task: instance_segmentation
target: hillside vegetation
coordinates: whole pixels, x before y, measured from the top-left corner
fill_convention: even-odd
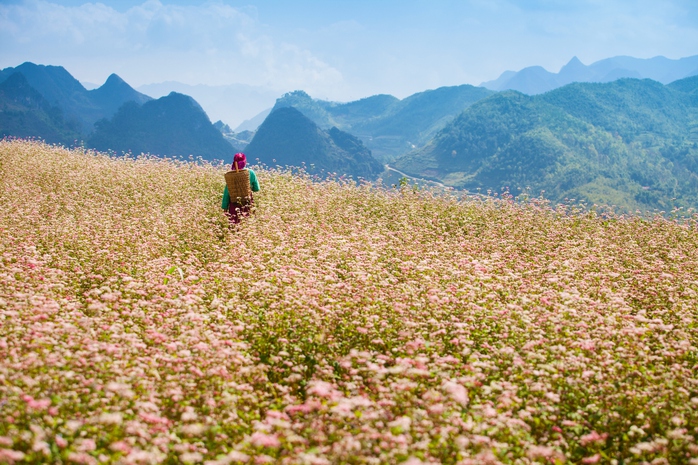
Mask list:
[[[45,142],[72,145],[80,136],[80,124],[76,121],[67,119],[60,108],[52,105],[39,93],[29,85],[25,77],[19,73],[15,73],[0,83],[0,137],[18,137],[22,138],[41,137]]]
[[[0,461],[39,463],[370,463],[520,464],[531,463],[697,463],[698,452],[698,217],[677,221],[596,214],[535,200],[524,204],[509,198],[472,201],[411,189],[385,189],[331,180],[314,184],[307,176],[256,167],[261,185],[254,214],[233,232],[219,209],[226,167],[143,157],[121,158],[21,141],[1,141],[0,158]]]
[[[669,87],[650,80],[626,79],[604,84],[575,83],[538,96],[529,96],[515,92],[503,92],[477,102],[436,135],[430,143],[395,162],[395,167],[414,176],[431,178],[457,188],[498,192],[507,187],[514,195],[526,189],[537,196],[544,190],[547,197],[557,202],[569,198],[583,200],[590,204],[613,204],[626,211],[658,209],[668,211],[675,207],[698,208],[698,103],[689,92],[697,82],[690,78]]]

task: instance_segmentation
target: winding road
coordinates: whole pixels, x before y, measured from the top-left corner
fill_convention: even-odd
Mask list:
[[[389,166],[388,164],[385,164],[386,171],[387,170],[393,171],[409,179],[421,182],[431,183],[432,184],[437,185],[445,189],[451,189],[451,188],[441,183],[436,181],[432,181],[407,175],[407,174]]]

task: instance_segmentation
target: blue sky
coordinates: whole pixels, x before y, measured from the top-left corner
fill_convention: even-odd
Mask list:
[[[0,0],[0,67],[16,66],[25,61],[63,66],[80,81],[100,84],[114,71],[134,87],[165,81],[212,85],[245,84],[280,93],[301,88],[314,97],[347,102],[378,93],[389,93],[401,98],[420,91],[446,85],[474,84],[497,78],[502,72],[539,64],[554,73],[575,55],[586,64],[611,56],[624,55],[646,58],[661,55],[674,59],[698,54],[698,0],[522,0],[293,0],[221,0],[202,2],[179,0],[138,0],[87,2],[80,0]]]

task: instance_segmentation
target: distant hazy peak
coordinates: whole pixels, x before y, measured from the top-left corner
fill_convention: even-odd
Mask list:
[[[501,87],[505,85],[508,80],[512,78],[517,73],[511,70],[507,70],[502,73],[498,78],[493,80],[483,82],[479,85],[482,87],[488,88],[488,89],[497,91],[501,89]]]
[[[188,102],[189,105],[205,114],[206,114],[205,110],[201,106],[194,98],[188,95],[172,91],[166,96],[159,99],[160,101],[165,102]]]
[[[71,79],[72,76],[63,66],[47,65],[36,64],[31,62],[25,62],[20,65],[15,68],[15,69],[20,71],[25,70],[29,70],[46,72],[64,75],[70,75]]]
[[[511,89],[532,95],[546,92],[573,82],[608,82],[623,78],[651,79],[665,84],[690,75],[698,71],[698,55],[679,59],[671,59],[661,56],[645,59],[626,56],[617,56],[599,60],[589,65],[585,65],[575,56],[566,65],[561,68],[559,73],[551,73],[538,66],[527,67],[515,73],[505,72],[498,79],[481,83],[483,87],[498,91]]]
[[[126,82],[116,74],[112,73],[106,80],[104,85],[115,85],[126,84]]]
[[[582,69],[586,68],[586,65],[585,65],[579,60],[577,56],[574,56],[568,63],[561,68],[560,73],[561,74],[566,70],[571,70]]]
[[[147,100],[144,95],[139,93],[134,89],[126,82],[116,74],[111,74],[107,79],[103,85],[92,91],[93,95],[96,95],[108,93],[121,93],[125,92],[136,95],[143,96],[138,100]]]
[[[213,124],[214,127],[222,133],[225,134],[233,134],[233,132],[229,125],[225,123],[220,120],[219,120],[214,123]]]
[[[2,70],[2,74],[8,74],[14,71],[21,72],[26,78],[28,82],[50,100],[56,100],[55,92],[61,93],[62,92],[81,92],[85,90],[81,83],[76,79],[62,66],[46,65],[38,65],[31,62],[25,62],[14,68],[7,68]],[[54,92],[48,92],[49,96],[45,91],[48,86]]]
[[[296,90],[287,93],[283,95],[283,98],[289,97],[304,98],[311,99],[310,95],[305,92],[306,91],[300,90]]]

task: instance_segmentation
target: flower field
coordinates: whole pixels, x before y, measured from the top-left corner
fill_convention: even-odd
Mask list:
[[[467,200],[409,188],[389,189],[337,180],[313,182],[305,175],[274,169],[257,169],[262,190],[256,197],[256,213],[232,232],[220,209],[225,167],[141,157],[119,159],[77,149],[71,151],[31,141],[0,141],[0,463],[390,464],[395,463],[526,464],[531,463],[698,464],[698,217],[681,220],[600,215],[536,200],[526,203],[505,199]]]

